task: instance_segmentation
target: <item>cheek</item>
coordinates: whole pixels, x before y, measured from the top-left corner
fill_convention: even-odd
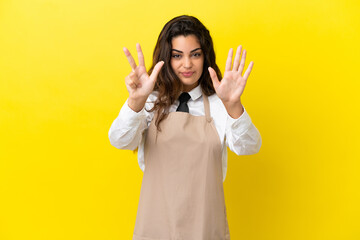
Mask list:
[[[172,69],[174,72],[175,73],[176,73],[176,69],[177,67],[176,62],[175,62],[172,60],[171,59],[170,65]]]
[[[204,56],[203,56],[199,59],[198,64],[202,66],[201,67],[203,66],[204,62]]]
[[[197,65],[199,70],[200,68],[202,71],[204,64],[204,60],[202,59],[200,59]]]

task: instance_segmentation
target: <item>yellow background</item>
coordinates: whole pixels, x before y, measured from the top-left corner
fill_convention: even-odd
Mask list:
[[[240,156],[230,153],[226,180],[224,184],[230,231],[233,240],[308,240],[360,240],[360,200],[359,113],[360,4],[358,0],[285,0],[217,1],[213,0],[153,1],[17,0],[0,0],[0,240],[96,239],[100,240],[131,239],[134,226],[142,178],[136,155],[132,151],[119,150],[111,146],[108,139],[108,129],[128,96],[123,79],[131,70],[121,49],[126,46],[135,54],[135,43],[141,42],[148,68],[156,40],[164,24],[176,15],[189,14],[198,17],[208,28],[213,37],[219,66],[223,72],[228,49],[241,44],[247,51],[247,64],[254,60],[254,67],[247,84],[242,101],[263,138],[263,145],[258,155]]]

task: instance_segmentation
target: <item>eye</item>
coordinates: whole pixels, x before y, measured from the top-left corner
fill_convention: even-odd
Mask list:
[[[197,52],[192,55],[195,57],[200,57],[201,55],[201,53],[199,52]]]
[[[182,56],[179,54],[173,54],[172,57],[175,58],[180,58]]]

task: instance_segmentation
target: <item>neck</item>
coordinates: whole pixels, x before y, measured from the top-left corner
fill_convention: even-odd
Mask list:
[[[184,92],[189,92],[193,89],[197,87],[199,84],[199,82],[197,82],[192,85],[184,85],[183,83],[181,91]]]

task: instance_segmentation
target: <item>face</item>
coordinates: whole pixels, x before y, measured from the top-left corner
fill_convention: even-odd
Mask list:
[[[182,84],[182,91],[188,92],[194,88],[198,85],[198,81],[203,71],[204,58],[199,41],[195,35],[190,35],[186,36],[180,35],[172,39],[172,44],[171,65],[172,69],[177,76],[180,80]]]

